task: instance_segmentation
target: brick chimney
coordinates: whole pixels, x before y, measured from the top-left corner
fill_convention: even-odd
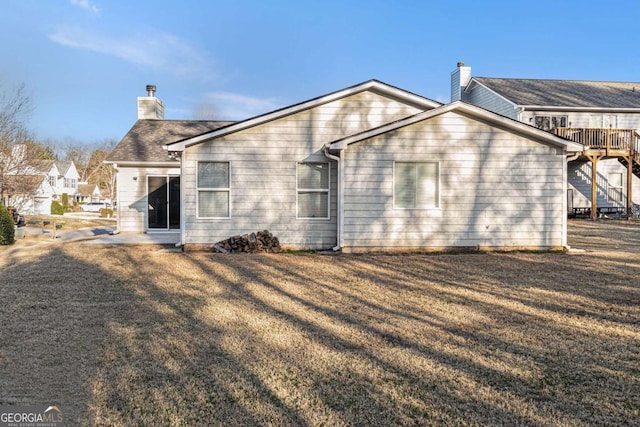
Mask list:
[[[463,93],[464,89],[471,80],[471,67],[465,66],[464,62],[458,62],[456,69],[452,71],[451,76],[451,102],[459,100],[464,100],[464,95]]]
[[[137,98],[137,112],[138,120],[145,119],[149,119],[164,120],[164,105],[160,99],[155,96],[156,86],[154,85],[147,85],[146,88],[147,92],[147,96]]]

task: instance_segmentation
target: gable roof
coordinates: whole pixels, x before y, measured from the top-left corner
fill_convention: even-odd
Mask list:
[[[208,140],[230,134],[266,123],[272,121],[331,102],[362,92],[369,90],[397,99],[420,108],[435,108],[443,105],[438,102],[390,85],[374,79],[293,105],[245,120],[223,128],[192,137],[166,144],[166,148],[171,151],[182,151],[187,147],[201,143]]]
[[[5,175],[5,188],[10,195],[33,195],[43,183],[47,182],[43,175]]]
[[[235,123],[230,121],[169,120],[156,120],[147,119],[138,120],[115,148],[106,158],[105,163],[138,163],[142,162],[171,163],[179,163],[178,161],[170,157],[167,151],[163,149],[163,145],[214,130]]]
[[[56,160],[55,163],[59,172],[59,174],[63,176],[66,175],[69,170],[73,164],[73,162],[71,161],[66,161]]]
[[[565,80],[525,79],[473,77],[465,90],[470,92],[478,83],[495,92],[506,99],[520,106],[573,107],[611,109],[640,109],[640,82],[616,82]]]
[[[457,101],[431,110],[425,111],[403,119],[343,138],[325,145],[325,147],[331,150],[338,151],[347,148],[348,145],[355,143],[440,115],[449,112],[454,112],[463,113],[513,132],[521,134],[555,146],[566,148],[570,152],[580,152],[584,150],[584,146],[557,136],[551,133],[498,114],[485,109],[463,101]]]
[[[60,173],[56,164],[55,160],[38,160],[34,162],[33,167],[34,170],[40,173],[47,175],[51,172],[54,167],[55,169],[55,175],[58,175]]]
[[[95,193],[100,193],[99,188],[96,184],[80,183],[79,185],[78,183],[77,195],[88,197],[92,196]]]

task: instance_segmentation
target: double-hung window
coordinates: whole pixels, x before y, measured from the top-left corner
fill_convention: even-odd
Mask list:
[[[328,219],[330,215],[329,207],[330,169],[329,163],[299,163],[297,166],[297,218]]]
[[[197,213],[199,218],[230,218],[230,170],[228,162],[198,162],[197,187]]]
[[[395,162],[394,173],[394,208],[399,209],[426,209],[439,207],[439,194],[440,190],[439,175],[439,164],[436,162]]]

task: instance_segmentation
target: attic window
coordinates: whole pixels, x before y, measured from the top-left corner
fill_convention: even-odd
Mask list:
[[[559,116],[539,115],[535,115],[535,126],[540,129],[547,131],[550,131],[556,128],[563,127],[567,127],[568,120],[568,116]]]

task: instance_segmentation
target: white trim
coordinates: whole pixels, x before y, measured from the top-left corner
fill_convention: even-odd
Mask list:
[[[561,204],[562,208],[561,231],[561,246],[564,248],[568,248],[568,191],[568,163],[572,160],[565,157],[562,161],[562,199]]]
[[[370,80],[361,84],[335,92],[278,110],[240,122],[190,138],[180,141],[170,143],[163,145],[163,148],[169,151],[183,151],[187,147],[198,144],[210,139],[220,137],[262,124],[334,101],[349,96],[371,89],[374,89],[383,94],[426,109],[441,107],[441,103],[423,97],[386,84],[382,82],[374,80]]]
[[[609,171],[611,172],[607,172],[606,180],[607,186],[607,191],[606,196],[607,202],[612,203],[617,203],[621,204],[624,202],[625,192],[625,185],[624,187],[626,173],[620,172],[613,172]],[[611,179],[610,179],[612,175],[620,175],[621,186],[611,185]],[[611,190],[619,190],[620,200],[616,200],[611,198]]]
[[[318,220],[326,221],[331,219],[330,213],[331,211],[331,162],[312,161],[310,162],[296,162],[296,219],[302,220],[320,221]],[[298,172],[300,164],[313,165],[317,165],[326,164],[328,167],[328,184],[327,189],[307,189],[298,187]],[[299,202],[298,197],[300,192],[311,193],[326,193],[328,198],[327,203],[327,217],[299,217]]]
[[[552,112],[556,111],[561,112],[600,112],[623,113],[640,113],[640,108],[625,108],[603,107],[579,107],[571,106],[573,107],[563,106],[550,106],[528,105],[520,105],[519,107],[526,111],[547,111]]]
[[[102,162],[105,164],[110,164],[117,165],[121,167],[160,167],[179,168],[181,163],[177,161],[167,162],[155,162],[133,161],[106,161],[106,160]]]
[[[197,219],[213,219],[218,220],[222,219],[226,220],[232,218],[231,211],[232,213],[231,180],[231,161],[226,161],[200,160],[196,162],[196,210],[195,214]],[[228,198],[228,216],[224,217],[200,216],[199,213],[199,195],[201,191],[204,192],[227,192]],[[224,163],[228,165],[227,171],[229,187],[199,187],[198,179],[199,175],[200,163]]]
[[[400,160],[393,160],[392,183],[392,210],[409,210],[434,211],[441,210],[441,174],[440,161],[427,161],[413,160],[406,160],[408,161]],[[397,207],[395,203],[396,195],[395,187],[396,179],[396,163],[429,164],[437,164],[437,202],[436,206],[423,206],[425,207],[417,206],[408,208],[401,207]]]
[[[145,190],[147,208],[145,211],[146,222],[145,220],[145,229],[147,233],[168,232],[177,232],[182,229],[172,229],[170,220],[169,199],[170,190],[169,183],[170,178],[180,178],[180,198],[182,198],[182,182],[181,175],[177,174],[148,174],[144,175],[146,188]],[[149,183],[148,181],[150,177],[165,177],[165,184],[167,188],[167,205],[166,209],[167,215],[167,224],[166,228],[151,228],[149,225]],[[180,226],[182,226],[183,211],[181,209],[180,214]],[[118,210],[120,205],[118,201]]]

